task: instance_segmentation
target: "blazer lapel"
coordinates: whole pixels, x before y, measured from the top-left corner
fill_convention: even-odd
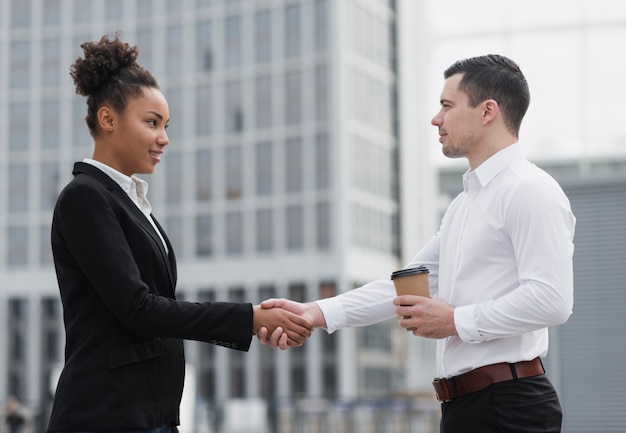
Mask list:
[[[95,178],[114,194],[118,201],[125,209],[128,213],[132,215],[138,224],[150,235],[161,254],[169,276],[173,296],[175,291],[176,277],[175,259],[172,247],[163,229],[153,217],[153,220],[160,231],[163,238],[166,242],[170,255],[166,250],[159,236],[150,222],[140,209],[114,180],[98,168],[86,163],[80,162],[75,163],[73,174],[84,173]]]
[[[167,248],[169,252],[166,256],[167,256],[167,261],[169,265],[168,270],[173,290],[176,286],[177,276],[177,272],[176,261],[173,247],[163,228],[153,214],[151,215],[152,219],[163,237],[164,241],[166,242]],[[161,243],[160,238],[158,243]],[[162,252],[165,252],[164,248]]]

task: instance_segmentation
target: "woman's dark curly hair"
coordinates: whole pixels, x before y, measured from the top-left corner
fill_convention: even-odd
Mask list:
[[[85,119],[91,135],[95,137],[98,133],[97,111],[104,105],[108,105],[120,114],[124,112],[130,99],[141,95],[145,87],[159,89],[158,83],[151,73],[139,65],[136,61],[139,51],[136,45],[132,47],[119,39],[119,34],[116,33],[115,37],[112,41],[106,34],[97,42],[85,42],[81,46],[84,52],[84,58],[78,58],[70,68],[70,74],[76,86],[76,93],[87,97],[87,115]]]

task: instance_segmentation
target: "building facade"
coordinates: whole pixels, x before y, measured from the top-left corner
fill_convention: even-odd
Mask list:
[[[91,156],[92,142],[84,121],[86,101],[75,94],[68,68],[82,52],[80,44],[119,31],[122,39],[140,47],[139,63],[154,73],[170,106],[169,145],[155,174],[147,176],[154,213],[164,225],[178,257],[180,299],[199,301],[259,301],[273,296],[305,301],[331,296],[400,268],[414,245],[422,242],[420,230],[432,233],[436,209],[409,204],[420,196],[423,203],[433,203],[434,179],[428,159],[415,158],[417,126],[402,119],[419,111],[417,73],[420,55],[406,61],[399,51],[419,46],[419,6],[379,0],[249,0],[228,1],[206,0],[6,0],[0,3],[0,321],[0,400],[11,394],[38,409],[45,420],[63,356],[64,337],[61,310],[49,243],[50,222],[56,196],[71,177],[72,162]],[[360,329],[349,329],[330,335],[319,330],[303,347],[283,352],[253,344],[249,354],[187,341],[187,360],[195,374],[196,400],[214,407],[227,400],[260,398],[270,402],[296,398],[357,399],[417,390],[424,380],[404,371],[408,361],[430,349],[406,349],[406,338],[391,321]]]

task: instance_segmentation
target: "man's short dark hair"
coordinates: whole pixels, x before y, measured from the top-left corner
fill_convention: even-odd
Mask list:
[[[473,108],[485,100],[492,99],[498,103],[507,129],[517,137],[519,133],[520,125],[530,103],[530,94],[527,82],[517,63],[506,57],[500,55],[491,54],[457,61],[443,72],[445,79],[457,74],[462,74],[463,76],[459,84],[459,89],[468,95],[470,104]]]

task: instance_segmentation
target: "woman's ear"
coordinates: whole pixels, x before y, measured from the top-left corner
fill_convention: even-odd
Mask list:
[[[115,118],[114,113],[110,107],[106,106],[102,106],[97,113],[98,124],[101,130],[107,132],[112,132],[114,128],[115,124],[114,119]]]

